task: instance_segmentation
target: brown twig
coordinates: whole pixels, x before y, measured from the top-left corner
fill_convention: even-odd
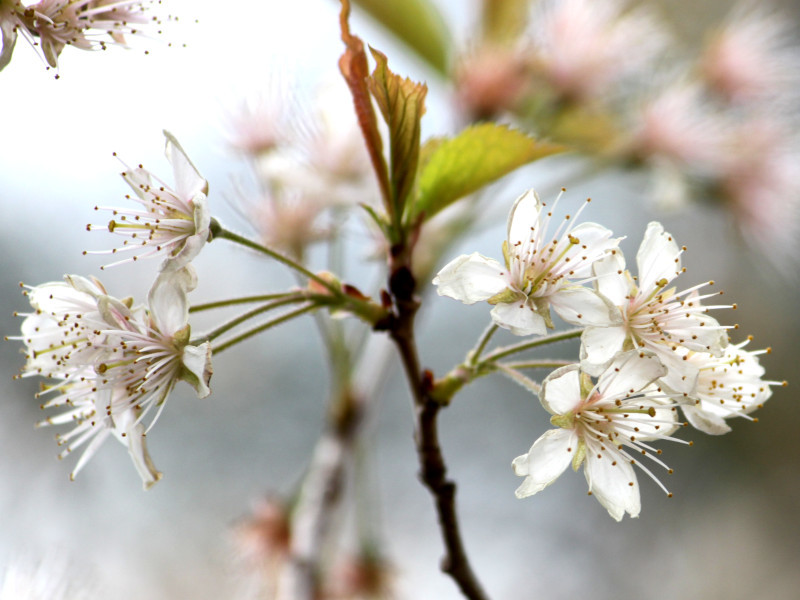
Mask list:
[[[447,477],[447,468],[439,443],[437,421],[439,412],[443,405],[436,401],[430,394],[432,380],[421,371],[415,340],[414,321],[419,304],[414,295],[416,284],[410,268],[410,253],[407,248],[395,247],[392,254],[389,283],[396,310],[395,316],[388,325],[389,333],[399,352],[414,400],[415,418],[415,443],[420,466],[420,478],[434,498],[441,533],[445,547],[445,553],[440,568],[453,579],[465,597],[471,600],[487,600],[486,595],[472,570],[462,541],[455,503],[456,484]]]

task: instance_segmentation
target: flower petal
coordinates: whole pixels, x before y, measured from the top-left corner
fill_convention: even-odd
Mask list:
[[[681,250],[670,234],[664,231],[663,226],[657,222],[651,222],[648,226],[642,243],[637,254],[638,280],[638,287],[643,290],[651,290],[657,287],[657,282],[664,279],[668,282],[675,278],[681,271],[681,262],[680,258]]]
[[[441,296],[447,296],[467,304],[472,304],[479,301],[485,301],[507,288],[508,280],[504,275],[505,271],[504,267],[494,260],[483,256],[478,253],[474,253],[470,255],[462,255],[453,260],[442,269],[433,280],[433,284],[437,286],[437,293]]]
[[[196,273],[190,264],[179,269],[161,270],[148,295],[148,305],[154,320],[161,333],[170,336],[186,326],[188,319],[189,302],[187,296],[188,292],[194,289],[197,283]]]
[[[586,327],[581,336],[581,344],[580,355],[582,370],[593,376],[599,376],[616,354],[622,351],[627,335],[626,329],[622,326],[612,327]]]
[[[188,373],[184,372],[182,379],[190,384],[195,390],[199,398],[205,398],[211,393],[208,385],[213,372],[213,368],[211,362],[211,348],[210,343],[206,342],[198,346],[189,345],[184,348],[182,358],[183,365]]]
[[[512,466],[517,475],[527,477],[515,492],[516,498],[522,498],[536,494],[555,481],[564,471],[571,462],[578,443],[578,437],[574,430],[559,428],[549,430],[536,440],[529,452],[514,459]]]
[[[562,415],[572,411],[582,400],[579,365],[573,364],[554,370],[543,382],[539,397],[544,408],[553,415]]]
[[[702,410],[702,403],[698,405],[682,405],[683,413],[689,423],[695,428],[705,433],[712,435],[719,435],[727,433],[731,431],[731,427],[728,426],[724,418],[718,415]]]
[[[638,517],[641,509],[639,486],[633,467],[624,457],[617,452],[607,451],[603,454],[588,450],[584,468],[584,474],[591,492],[615,520],[620,521],[626,512],[633,518]]]
[[[517,198],[509,214],[507,225],[507,236],[509,247],[513,247],[520,242],[527,243],[530,239],[533,227],[539,227],[539,218],[542,204],[535,190],[530,189]],[[537,232],[540,236],[543,232]]]
[[[504,328],[509,330],[512,334],[520,336],[535,335],[542,335],[546,333],[547,329],[544,319],[527,300],[509,303],[499,303],[492,310],[490,314],[494,323]]]
[[[591,289],[579,286],[571,286],[563,288],[548,297],[551,307],[562,319],[568,323],[579,325],[591,325],[600,326],[615,325],[621,323],[621,316],[619,310],[607,299],[599,295]]]
[[[613,251],[600,260],[593,263],[593,271],[596,278],[595,285],[597,292],[609,299],[615,306],[622,307],[627,304],[628,297],[632,291],[633,283],[629,274],[625,269],[625,259],[620,251]]]
[[[178,197],[186,201],[193,198],[199,194],[208,194],[208,183],[199,173],[186,154],[174,136],[165,130],[164,134],[166,138],[166,142],[165,153],[173,168],[175,180],[175,187]]]
[[[654,381],[666,374],[667,370],[653,353],[640,350],[631,350],[616,355],[608,367],[600,377],[595,387],[596,391],[605,399],[610,399],[627,397],[640,391]]]

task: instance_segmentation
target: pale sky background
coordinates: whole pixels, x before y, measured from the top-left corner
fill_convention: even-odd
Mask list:
[[[85,232],[86,223],[104,221],[91,207],[118,205],[127,191],[112,151],[169,179],[161,130],[174,133],[211,186],[210,202],[215,215],[238,230],[244,227],[226,204],[236,176],[246,170],[225,143],[226,120],[244,98],[263,92],[273,69],[296,72],[300,87],[335,78],[340,47],[336,3],[328,0],[193,2],[164,2],[181,21],[166,25],[157,40],[134,39],[131,48],[89,54],[68,48],[62,55],[58,82],[21,38],[10,66],[0,73],[0,202],[4,215],[1,322],[4,334],[15,335],[20,323],[10,313],[28,309],[16,284],[52,281],[69,272],[100,275],[114,295],[144,297],[157,265],[123,266],[100,274],[101,258],[81,256],[81,250],[102,248],[103,240]],[[14,342],[2,344],[3,400],[0,404],[0,566],[44,556],[66,566],[79,581],[93,581],[101,599],[141,600],[236,598],[243,586],[230,541],[230,529],[265,492],[287,492],[304,467],[322,421],[326,374],[310,322],[297,322],[218,357],[210,398],[198,400],[181,384],[148,439],[164,480],[145,494],[122,446],[110,440],[73,483],[67,481],[75,456],[59,463],[52,430],[31,427],[40,417],[34,380],[11,381],[23,361]],[[777,390],[755,424],[739,420],[724,439],[691,434],[695,447],[663,446],[665,458],[677,472],[666,481],[676,497],[668,499],[642,474],[643,510],[641,518],[616,524],[586,491],[583,476],[569,473],[537,497],[519,502],[512,494],[519,482],[509,467],[549,424],[538,402],[516,386],[498,378],[475,383],[441,419],[443,448],[457,482],[465,540],[476,570],[493,598],[745,598],[755,596],[790,600],[800,585],[796,568],[800,550],[796,385]],[[675,238],[688,245],[686,287],[712,278],[741,309],[729,318],[757,337],[753,347],[772,346],[775,352],[764,360],[770,378],[792,380],[798,357],[797,283],[735,246],[727,225],[708,209],[662,219]],[[430,498],[417,480],[405,383],[394,375],[379,412],[376,453],[387,554],[395,564],[400,599],[458,599],[454,584],[437,571],[441,548]],[[280,289],[293,283],[284,271],[228,246],[213,244],[196,261],[201,283],[193,298],[198,301]],[[485,310],[438,298],[420,323],[423,361],[440,373],[459,361],[486,324]],[[597,200],[584,215],[628,236],[623,248],[633,253],[653,212],[641,200],[644,184],[604,180],[574,192]],[[423,135],[448,132],[452,122],[447,89],[380,30],[355,14],[353,30],[389,55],[393,70],[428,81],[431,91]],[[523,173],[496,191],[506,207],[524,187],[560,185],[559,174],[540,169]],[[498,256],[504,232],[499,223],[454,251]],[[439,2],[460,39],[464,38],[476,2]],[[685,19],[696,26],[704,11],[689,2]]]

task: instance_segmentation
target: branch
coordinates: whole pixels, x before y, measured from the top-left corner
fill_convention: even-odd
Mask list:
[[[420,478],[434,498],[441,533],[445,546],[445,554],[441,563],[441,570],[451,576],[464,595],[471,600],[488,600],[486,595],[472,570],[462,541],[455,503],[456,484],[447,477],[447,469],[439,442],[437,420],[442,405],[429,395],[430,387],[420,369],[414,333],[414,320],[419,304],[414,297],[415,282],[410,269],[401,258],[410,256],[410,252],[399,251],[394,253],[393,259],[400,259],[400,264],[394,263],[391,269],[390,286],[394,299],[397,313],[389,328],[390,335],[399,351],[413,397],[415,413],[415,443],[420,465]]]

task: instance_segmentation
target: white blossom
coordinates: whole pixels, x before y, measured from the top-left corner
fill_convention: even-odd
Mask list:
[[[109,295],[98,281],[69,275],[64,283],[49,283],[33,288],[27,293],[35,310],[23,320],[21,339],[27,347],[27,358],[22,376],[41,375],[47,378],[38,397],[47,398],[42,409],[60,408],[62,412],[44,419],[39,425],[73,425],[70,431],[57,437],[63,448],[61,458],[80,446],[86,446],[72,473],[73,478],[111,434],[124,444],[147,488],[161,478],[147,452],[143,420],[155,406],[160,411],[176,382],[183,379],[194,387],[199,397],[208,396],[211,370],[209,343],[191,344],[187,294],[196,286],[196,276],[190,266],[162,271],[151,289],[146,307],[134,307],[131,299],[120,300]],[[157,414],[150,421],[149,429],[157,418]]]
[[[554,482],[570,464],[576,472],[582,464],[589,490],[617,521],[621,520],[625,513],[637,518],[641,508],[638,481],[633,467],[637,466],[667,491],[649,469],[639,461],[639,456],[646,456],[656,464],[672,472],[657,456],[662,452],[652,447],[648,442],[661,439],[676,441],[671,435],[678,427],[676,404],[653,383],[665,373],[664,367],[653,354],[636,350],[618,354],[593,386],[589,376],[576,365],[570,365],[556,370],[545,379],[539,395],[543,406],[552,415],[551,422],[556,428],[547,431],[534,443],[529,452],[514,459],[512,465],[516,474],[526,478],[516,491],[517,498],[523,498],[537,493]]]
[[[476,253],[458,257],[445,266],[433,280],[439,294],[470,304],[480,301],[487,301],[494,306],[490,314],[495,323],[517,335],[545,334],[547,327],[553,327],[550,312],[550,307],[566,322],[583,326],[620,321],[617,312],[607,301],[579,283],[591,276],[591,265],[618,246],[619,238],[612,238],[611,230],[594,223],[575,224],[576,219],[568,215],[551,240],[546,235],[555,206],[549,211],[532,189],[517,199],[509,215],[507,240],[503,246],[505,265]]]
[[[701,431],[715,435],[726,433],[732,430],[725,420],[734,417],[742,417],[753,420],[748,414],[759,408],[771,397],[771,385],[785,385],[785,382],[767,381],[763,379],[765,371],[759,362],[758,356],[770,350],[750,351],[744,349],[751,337],[743,342],[728,345],[720,358],[709,354],[689,352],[686,357],[689,363],[697,367],[699,371],[696,389],[682,405],[683,412],[690,424]]]
[[[167,256],[161,269],[180,269],[194,259],[209,239],[210,215],[207,204],[208,183],[199,173],[175,138],[165,130],[166,144],[165,153],[173,168],[175,184],[174,190],[139,165],[136,169],[127,168],[121,175],[135,193],[135,198],[125,196],[142,204],[142,210],[118,208],[101,208],[112,211],[113,217],[106,226],[87,225],[88,230],[106,230],[126,238],[121,247],[111,250],[112,255],[124,251],[140,253],[120,262],[155,256]]]
[[[582,335],[581,359],[584,370],[593,374],[599,373],[618,352],[634,348],[652,351],[669,371],[661,382],[678,392],[689,393],[694,390],[699,370],[683,358],[680,349],[711,353],[719,357],[727,343],[726,329],[708,314],[709,310],[720,306],[704,306],[701,301],[716,294],[699,295],[697,291],[709,282],[679,292],[667,286],[683,271],[680,256],[683,251],[660,223],[650,222],[637,255],[638,278],[634,278],[625,268],[625,260],[620,252],[611,253],[594,265],[596,290],[617,307],[621,320],[610,321],[605,325],[593,324],[585,329]]]

